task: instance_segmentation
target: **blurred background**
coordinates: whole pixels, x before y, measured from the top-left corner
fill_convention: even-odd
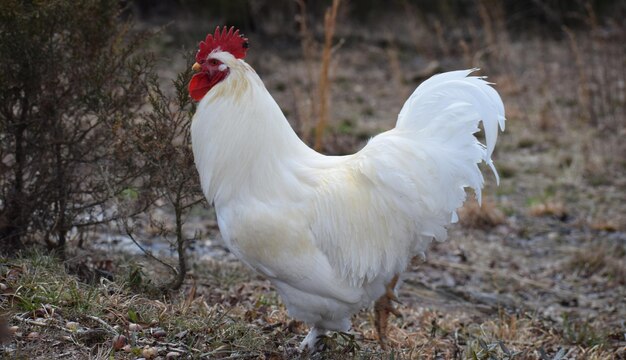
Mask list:
[[[223,245],[213,212],[201,195],[189,146],[188,130],[195,106],[186,93],[198,43],[219,25],[237,26],[251,41],[246,61],[257,71],[298,134],[310,145],[327,154],[355,153],[373,136],[392,127],[405,100],[422,81],[439,72],[472,68],[495,84],[506,107],[507,129],[501,135],[493,158],[503,180],[498,187],[489,173],[482,207],[472,200],[464,206],[447,242],[435,244],[425,260],[415,259],[399,292],[404,319],[396,319],[390,337],[394,349],[384,355],[402,358],[626,359],[626,130],[626,3],[622,1],[371,0],[169,1],[58,0],[45,2],[6,0],[0,4],[0,248],[0,335],[2,355],[48,358],[53,350],[35,345],[45,341],[58,341],[58,353],[123,358],[165,356],[172,352],[191,357],[288,358],[305,326],[291,323],[270,284],[243,267]],[[355,317],[352,338],[332,337],[326,357],[379,356],[370,314],[363,312]],[[111,328],[94,337],[82,333],[104,324]],[[133,342],[112,336],[125,333]]]

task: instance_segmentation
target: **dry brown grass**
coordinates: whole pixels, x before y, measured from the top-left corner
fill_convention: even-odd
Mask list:
[[[294,119],[299,122],[300,133],[301,137],[306,141],[310,138],[310,134],[313,124],[313,115],[315,112],[315,104],[312,100],[312,93],[311,89],[314,82],[314,67],[316,43],[309,27],[306,4],[304,0],[297,0],[299,10],[299,14],[296,20],[298,22],[301,50],[305,67],[308,90],[303,94],[299,87],[293,87],[294,95],[298,110],[299,108],[297,119]]]
[[[331,64],[333,45],[333,41],[335,30],[338,9],[340,4],[340,0],[333,0],[332,5],[326,10],[324,18],[324,41],[322,53],[321,64],[318,87],[318,99],[319,103],[318,114],[318,120],[315,134],[314,147],[317,151],[321,150],[323,145],[322,141],[329,119],[329,99],[331,84],[329,72]]]
[[[576,34],[567,27],[563,27],[563,31],[567,36],[569,46],[574,58],[579,78],[578,85],[578,95],[579,105],[582,110],[582,115],[585,121],[590,121],[591,117],[590,100],[590,96],[589,82],[585,68],[583,57],[576,38]]]
[[[293,92],[298,118],[296,119],[302,139],[306,142],[310,141],[312,129],[314,132],[312,142],[312,147],[320,152],[324,146],[324,136],[331,116],[330,105],[330,97],[333,80],[330,73],[332,65],[333,55],[338,46],[333,44],[336,27],[338,12],[341,0],[333,0],[332,4],[326,10],[324,17],[324,40],[322,44],[318,44],[315,40],[314,32],[309,24],[309,16],[306,2],[302,0],[297,1],[299,13],[296,18],[299,31],[300,43],[306,76],[306,84],[303,91],[299,86],[293,86]],[[321,55],[319,61],[319,67],[316,65],[317,57],[316,52],[318,47],[321,47]],[[315,68],[319,68],[319,75],[315,75]]]
[[[75,277],[65,274],[62,264],[50,257],[35,254],[27,257],[3,263],[0,273],[0,283],[5,284],[0,296],[0,305],[5,318],[14,326],[8,345],[0,350],[4,356],[49,359],[52,352],[64,353],[73,358],[81,358],[85,353],[101,354],[118,359],[136,358],[147,346],[163,357],[171,351],[188,358],[227,356],[244,348],[249,357],[262,356],[268,348],[276,354],[277,349],[268,343],[272,338],[264,337],[263,333],[278,328],[287,322],[284,311],[273,294],[268,294],[267,283],[240,276],[248,273],[239,266],[206,264],[214,274],[201,289],[195,283],[186,286],[185,291],[153,298],[143,294],[136,294],[129,288],[131,283],[122,281],[112,282],[104,280],[93,286],[81,283]],[[45,342],[56,342],[55,349],[42,348],[39,342],[32,342],[33,332],[37,332],[37,340]],[[126,340],[127,348],[116,347],[112,340],[121,334]],[[262,326],[249,324],[249,320],[263,321]],[[236,286],[231,282],[231,276],[235,278]],[[211,292],[204,287],[210,284]]]
[[[498,209],[495,202],[490,199],[483,199],[482,206],[473,198],[465,202],[464,206],[459,211],[459,220],[462,225],[470,228],[483,229],[489,229],[506,223],[506,218],[500,209]]]
[[[613,232],[624,229],[620,225],[617,219],[594,219],[589,225],[590,228],[594,230],[601,231]]]
[[[618,244],[611,244],[604,242],[600,242],[586,246],[574,252],[565,264],[565,268],[576,272],[577,275],[583,278],[588,278],[594,276],[599,276],[615,284],[622,285],[626,285],[626,249]]]
[[[568,214],[566,207],[563,202],[556,200],[547,200],[540,203],[532,204],[529,209],[529,213],[531,216],[540,217],[548,216],[553,217],[559,219],[565,219]]]
[[[44,359],[61,352],[77,359],[87,353],[103,358],[130,359],[152,353],[162,357],[173,352],[184,358],[207,358],[280,359],[309,358],[294,351],[308,330],[304,325],[292,322],[269,282],[259,279],[239,264],[214,261],[201,264],[180,292],[153,297],[133,292],[123,270],[116,274],[117,282],[103,281],[93,286],[80,283],[75,277],[65,274],[61,263],[50,257],[35,254],[18,260],[4,261],[0,269],[0,306],[7,322],[5,346],[0,350],[4,356]],[[543,359],[541,353],[554,354],[561,350],[573,358],[609,359],[621,353],[606,338],[612,334],[580,321],[568,319],[561,325],[529,311],[508,312],[502,309],[480,315],[462,308],[439,309],[411,304],[416,298],[401,291],[400,299],[405,305],[399,306],[403,317],[391,319],[389,338],[390,351],[384,353],[379,348],[373,325],[373,315],[367,310],[354,316],[351,334],[331,334],[324,341],[328,349],[311,358],[320,359],[377,359],[382,358],[409,359],[433,358],[456,359],[474,358],[483,359]],[[589,270],[604,272],[598,259],[586,259]],[[121,347],[116,347],[113,341],[119,335],[126,337]],[[40,347],[41,342],[56,344],[54,348]],[[473,265],[463,265],[467,272]],[[605,250],[605,256],[616,252]]]

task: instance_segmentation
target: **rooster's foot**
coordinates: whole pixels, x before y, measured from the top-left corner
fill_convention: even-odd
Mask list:
[[[376,301],[374,306],[375,318],[375,327],[379,338],[379,342],[382,349],[386,351],[386,344],[388,328],[388,319],[390,313],[398,317],[402,316],[398,309],[394,307],[393,302],[400,303],[395,294],[394,289],[398,281],[399,276],[397,273],[386,287],[386,292]]]
[[[305,352],[313,353],[318,351],[319,347],[318,343],[321,337],[325,335],[326,331],[313,326],[299,347],[299,350]]]

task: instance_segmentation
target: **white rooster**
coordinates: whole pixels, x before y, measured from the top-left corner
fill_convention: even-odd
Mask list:
[[[349,156],[325,156],[313,150],[300,140],[257,74],[244,60],[249,43],[237,30],[219,27],[200,44],[193,68],[196,72],[189,85],[190,95],[199,102],[191,127],[193,151],[204,195],[215,206],[219,228],[226,244],[237,257],[271,281],[281,296],[291,316],[308,324],[311,328],[300,348],[315,351],[319,337],[329,331],[349,331],[351,315],[375,301],[376,326],[380,342],[384,348],[388,314],[397,312],[391,305],[398,279],[413,256],[424,252],[432,239],[446,239],[446,226],[457,219],[456,212],[466,198],[465,187],[473,187],[479,200],[484,179],[477,165],[484,160],[498,177],[491,160],[499,128],[504,129],[504,106],[497,92],[481,77],[469,76],[472,70],[454,71],[433,76],[418,87],[401,109],[395,128],[373,137],[361,151]],[[474,137],[482,120],[487,146]]]

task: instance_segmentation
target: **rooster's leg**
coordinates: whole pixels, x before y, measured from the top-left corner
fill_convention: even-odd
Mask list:
[[[386,286],[386,292],[376,301],[374,306],[375,318],[375,326],[378,334],[380,346],[384,351],[386,348],[389,312],[396,316],[400,317],[401,313],[393,306],[393,302],[399,302],[394,292],[394,289],[398,281],[399,275],[397,273]]]
[[[326,331],[313,326],[305,338],[302,342],[299,347],[300,351],[316,352],[318,350],[317,343],[320,337],[326,334]]]

